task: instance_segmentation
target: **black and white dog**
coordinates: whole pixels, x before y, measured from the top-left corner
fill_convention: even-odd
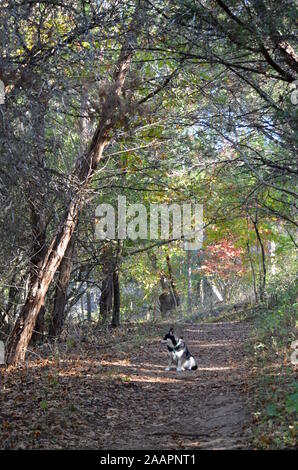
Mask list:
[[[176,371],[179,372],[186,370],[197,370],[197,364],[194,358],[188,349],[185,342],[182,337],[178,337],[174,334],[174,330],[172,327],[167,334],[166,334],[161,342],[167,345],[169,362],[166,369],[167,371],[171,370],[172,364],[176,365]]]

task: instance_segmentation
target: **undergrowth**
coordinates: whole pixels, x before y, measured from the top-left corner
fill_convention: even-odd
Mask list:
[[[252,366],[251,383],[251,406],[253,415],[252,444],[256,449],[287,449],[294,448],[296,444],[297,428],[296,416],[298,409],[298,385],[295,375],[294,355],[293,342],[297,337],[294,330],[297,326],[297,303],[295,286],[293,284],[280,292],[275,306],[260,312],[255,316],[252,339],[250,345]]]

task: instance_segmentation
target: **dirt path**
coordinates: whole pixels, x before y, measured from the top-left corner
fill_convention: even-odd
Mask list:
[[[219,449],[234,449],[247,447],[244,430],[250,420],[245,403],[245,366],[243,344],[249,333],[249,325],[241,323],[211,323],[198,326],[180,327],[191,351],[198,361],[198,370],[194,372],[184,372],[179,374],[175,371],[165,372],[167,358],[164,346],[154,343],[136,358],[136,366],[129,366],[126,372],[131,377],[129,382],[134,398],[130,405],[131,421],[119,422],[117,426],[117,440],[111,443],[113,449]],[[115,412],[121,414],[123,410],[115,404]]]
[[[6,382],[5,393],[6,407],[2,415],[2,423],[9,423],[3,435],[4,439],[0,444],[1,448],[76,448],[113,449],[226,449],[248,448],[245,429],[249,424],[249,416],[245,402],[247,368],[242,344],[248,336],[250,325],[243,323],[227,322],[178,326],[191,351],[198,361],[198,370],[191,372],[166,372],[167,354],[164,346],[160,342],[160,334],[166,327],[160,327],[158,333],[145,344],[142,340],[138,346],[129,344],[128,351],[123,348],[122,338],[110,350],[100,345],[96,352],[87,348],[86,356],[59,362],[59,369],[50,362],[34,363],[35,372],[29,369],[13,372],[18,395],[14,396],[11,384],[12,376]],[[53,375],[56,382],[51,383]]]

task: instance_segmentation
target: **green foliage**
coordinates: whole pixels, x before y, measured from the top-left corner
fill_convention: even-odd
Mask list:
[[[48,408],[48,404],[47,400],[41,400],[40,402],[40,406],[43,411],[46,411]]]
[[[298,383],[295,383],[294,386],[295,392],[287,395],[285,403],[286,403],[286,409],[288,413],[298,413]]]
[[[298,426],[295,420],[298,403],[298,385],[295,379],[295,367],[290,360],[291,352],[291,343],[296,338],[295,331],[297,319],[297,303],[291,302],[296,298],[297,292],[295,284],[293,281],[290,285],[280,290],[280,294],[277,298],[275,307],[270,310],[265,310],[256,317],[253,344],[254,358],[253,370],[253,398],[254,402],[253,413],[254,420],[253,429],[253,443],[258,448],[264,449],[291,448],[295,446],[295,434]]]

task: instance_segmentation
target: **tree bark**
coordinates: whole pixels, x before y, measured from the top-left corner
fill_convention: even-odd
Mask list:
[[[121,50],[117,66],[113,77],[113,81],[103,105],[101,118],[86,154],[79,158],[72,179],[78,182],[76,192],[69,204],[64,217],[61,222],[60,227],[50,244],[41,264],[36,280],[30,288],[26,300],[7,343],[6,364],[16,364],[25,360],[25,356],[39,311],[44,302],[47,291],[59,266],[76,227],[80,212],[86,200],[87,193],[93,176],[103,155],[104,150],[111,138],[111,132],[121,117],[120,95],[121,96],[133,53],[135,48],[141,21],[145,21],[140,14],[141,7],[137,8],[124,44]]]
[[[258,296],[256,280],[256,276],[254,267],[253,260],[251,253],[251,250],[249,238],[249,217],[248,210],[246,215],[247,227],[247,251],[250,264],[251,268],[252,275],[253,279],[253,286],[254,292],[255,302],[258,303]]]
[[[112,327],[118,327],[120,324],[120,290],[119,275],[118,266],[115,267],[113,274],[113,301],[114,299],[113,306],[113,312],[112,321],[111,323]]]
[[[15,303],[18,292],[18,290],[15,284],[16,282],[16,273],[14,273],[10,281],[10,285],[9,289],[7,306],[6,307],[3,312],[0,316],[0,328],[6,319],[8,317],[11,310]]]
[[[169,276],[170,286],[170,293],[173,299],[175,306],[176,307],[180,305],[180,299],[176,286],[173,275],[172,268],[170,260],[169,254],[167,254],[166,257],[167,264]]]
[[[91,299],[91,295],[89,291],[87,290],[86,294],[87,302],[87,318],[88,322],[91,322],[92,316],[92,312]]]
[[[49,329],[49,335],[53,337],[59,336],[61,334],[67,314],[65,310],[67,299],[67,291],[70,280],[75,241],[73,236],[70,241],[59,269],[59,275],[55,295],[54,307]],[[89,83],[83,83],[81,91],[80,114],[81,114],[80,123],[80,147],[79,151],[82,155],[88,140],[88,128],[87,107]]]
[[[256,285],[256,278],[255,271],[251,254],[250,249],[250,244],[248,240],[247,242],[247,250],[250,263],[253,280],[253,285],[255,300],[256,304],[258,301],[258,295]]]
[[[192,259],[191,252],[189,249],[187,252],[187,279],[188,283],[187,298],[187,312],[190,316],[192,313]]]
[[[73,236],[67,248],[59,269],[59,276],[57,281],[57,285],[55,295],[54,307],[52,317],[50,323],[49,330],[49,334],[52,338],[60,335],[62,331],[64,323],[66,319],[65,308],[67,300],[67,289],[69,284],[71,272],[73,252],[75,243]]]
[[[31,344],[35,344],[38,342],[42,342],[44,336],[45,320],[45,307],[44,305],[40,308],[33,332],[31,340]]]
[[[46,233],[48,223],[46,217],[46,190],[44,186],[36,185],[34,177],[30,183],[30,189],[27,190],[27,197],[30,210],[32,238],[30,266],[30,271],[29,286],[33,285],[37,278],[47,249],[46,244]],[[39,75],[35,73],[34,78],[35,89],[31,101],[31,107],[30,118],[32,123],[32,127],[34,135],[34,141],[32,147],[32,157],[38,164],[42,168],[42,160],[43,150],[45,146],[45,118],[48,106],[49,98],[46,88],[44,89],[43,78]],[[45,307],[42,302],[31,340],[33,344],[42,339],[44,332],[44,325]]]
[[[105,323],[110,315],[110,314],[112,310],[112,298],[113,286],[112,279],[110,275],[108,275],[103,279],[102,283],[102,287],[100,301],[100,317],[103,323]]]
[[[264,301],[265,296],[266,284],[266,264],[265,251],[264,247],[257,224],[257,220],[252,220],[256,234],[258,242],[260,246],[261,250],[262,269],[262,273],[260,285],[260,301]]]

